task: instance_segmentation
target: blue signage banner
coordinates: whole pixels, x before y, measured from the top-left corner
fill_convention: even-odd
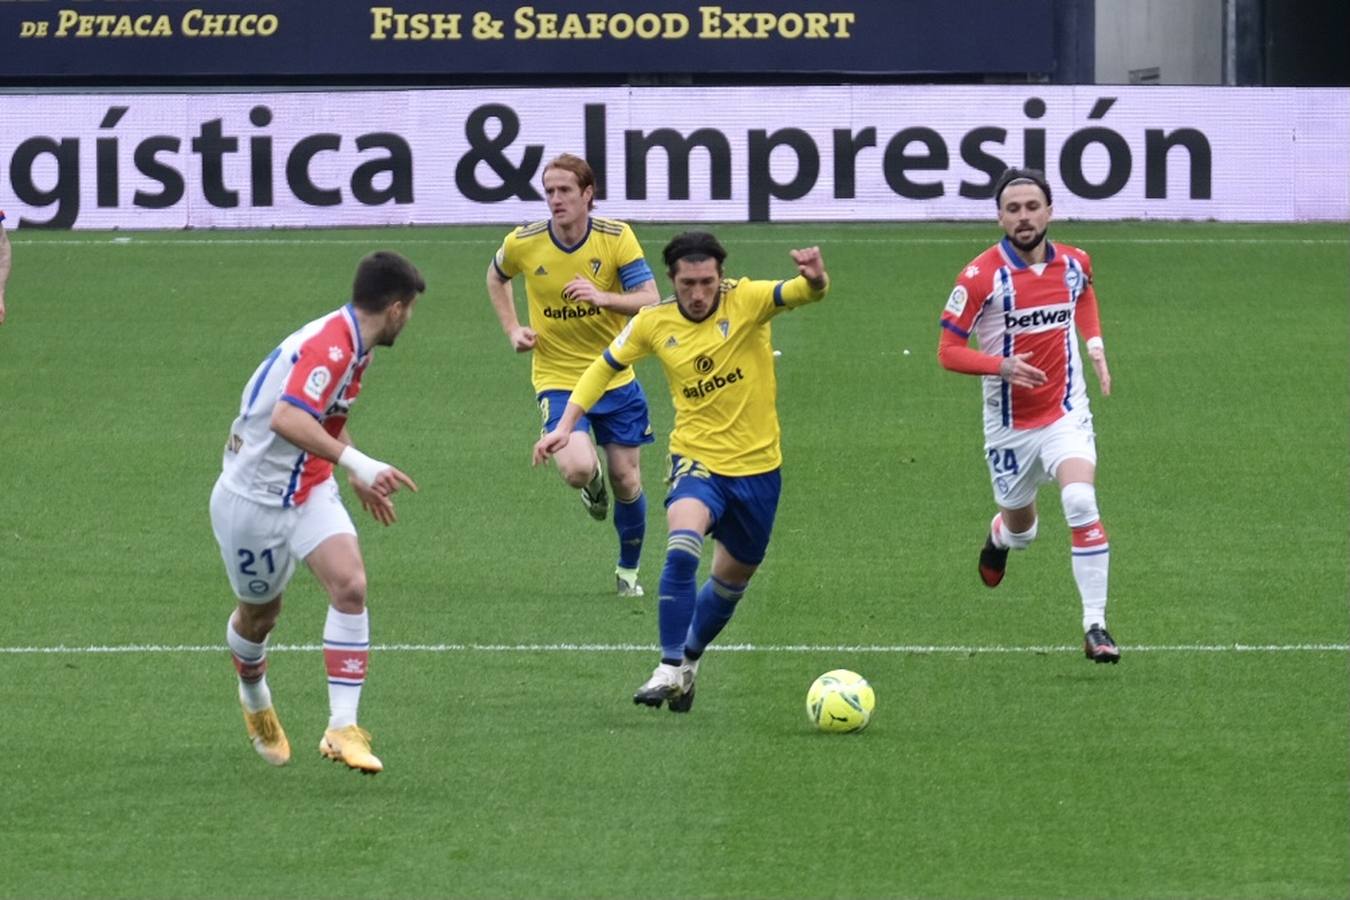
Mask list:
[[[735,0],[703,3],[662,0],[515,3],[498,0],[427,0],[357,3],[335,0],[0,0],[0,78],[62,81],[177,78],[220,79],[452,76],[577,76],[651,74],[894,74],[939,76],[1049,74],[1055,66],[1053,0]]]

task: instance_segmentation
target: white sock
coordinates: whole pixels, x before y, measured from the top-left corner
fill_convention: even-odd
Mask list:
[[[356,723],[360,694],[366,675],[369,646],[369,630],[368,611],[364,610],[359,614],[345,614],[329,606],[323,634],[323,648],[328,678],[330,709],[329,729],[339,729]]]
[[[1086,525],[1072,528],[1072,569],[1082,602],[1084,632],[1094,624],[1098,624],[1105,628],[1110,554],[1106,533],[1099,520]]]
[[[235,630],[233,613],[227,624],[227,640],[239,678],[239,695],[241,702],[249,712],[259,712],[272,706],[272,700],[266,677],[266,641],[258,643],[247,640]]]
[[[1083,616],[1082,620],[1084,632],[1094,624],[1106,627],[1107,588],[1109,565],[1109,552],[1103,552],[1099,555],[1083,556],[1075,555],[1072,560],[1072,570],[1081,596]]]

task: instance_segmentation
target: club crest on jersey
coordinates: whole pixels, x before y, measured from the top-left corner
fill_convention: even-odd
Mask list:
[[[729,320],[725,319],[719,319],[716,324],[721,333],[724,340],[727,339],[729,332]]]
[[[1075,266],[1067,266],[1064,276],[1064,282],[1071,295],[1076,295],[1080,293],[1084,286],[1082,272]]]
[[[323,394],[331,379],[331,373],[325,367],[318,367],[311,371],[304,384],[304,393],[315,401],[322,399]]]
[[[598,275],[603,262],[598,258],[591,258],[589,261],[589,265],[592,276]]]

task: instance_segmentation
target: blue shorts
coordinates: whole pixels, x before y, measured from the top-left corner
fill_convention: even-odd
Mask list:
[[[726,476],[713,473],[697,461],[671,454],[670,488],[665,503],[667,507],[677,499],[692,498],[702,502],[711,512],[710,533],[738,561],[747,565],[759,565],[765,557],[781,491],[781,470],[746,476]]]
[[[606,392],[592,408],[579,419],[574,431],[593,430],[596,445],[640,446],[654,441],[645,394],[639,382],[635,380],[626,385]],[[569,401],[570,390],[546,390],[536,395],[543,422],[542,433],[547,433],[556,427]]]

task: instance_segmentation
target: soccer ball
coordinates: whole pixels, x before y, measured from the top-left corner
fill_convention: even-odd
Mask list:
[[[806,709],[808,717],[818,729],[828,732],[856,732],[861,730],[869,723],[875,704],[875,693],[867,680],[857,673],[846,669],[836,669],[822,674],[812,684],[806,697]]]

